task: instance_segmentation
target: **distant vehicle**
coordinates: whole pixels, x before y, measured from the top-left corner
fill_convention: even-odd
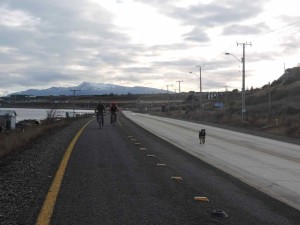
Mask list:
[[[21,129],[25,129],[27,127],[38,126],[42,123],[38,120],[34,119],[28,119],[24,120],[17,122],[16,127],[17,128]]]

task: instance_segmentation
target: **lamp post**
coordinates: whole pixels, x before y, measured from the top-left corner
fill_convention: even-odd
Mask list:
[[[243,56],[240,61],[240,59],[239,59],[234,55],[230,53],[225,53],[225,55],[230,55],[237,59],[240,63],[242,63],[243,66],[242,71],[242,122],[244,119],[244,113],[246,113],[245,102],[245,46],[247,45],[251,45],[251,43],[237,43],[237,45],[242,44],[243,46]]]
[[[169,94],[169,86],[173,87],[173,85],[165,85],[167,88],[167,94]]]
[[[173,87],[173,85],[165,85],[167,88],[168,100],[167,104],[168,102],[167,107],[167,111],[169,111],[170,98],[169,93],[169,86]]]
[[[75,98],[76,92],[78,92],[82,90],[78,90],[74,89],[75,90],[69,90],[73,92],[74,104],[73,113],[73,117],[75,117]]]
[[[199,68],[199,83],[200,81],[199,85],[200,93],[199,99],[200,103],[200,108],[199,106],[201,112],[202,110],[202,85],[201,70],[203,66],[204,68],[203,64],[202,66],[198,65],[195,66]],[[189,72],[192,73],[194,72]]]
[[[243,64],[243,70],[242,93],[242,120],[244,120],[244,115],[246,112],[246,107],[245,90],[245,61],[246,63],[245,55],[245,51],[246,45],[248,45],[252,46],[252,45],[251,41],[250,43],[245,42],[247,43],[237,43],[237,46],[242,45],[243,47],[243,56],[240,61],[237,57],[235,57],[235,55],[229,53],[225,53],[225,55],[231,55],[239,61],[240,62]]]
[[[184,82],[182,81],[175,81],[179,83],[179,93],[181,93],[181,85],[180,87],[181,82]]]
[[[242,113],[241,111],[242,118],[242,122],[244,119],[244,113],[246,112],[245,105],[245,61],[243,56],[240,61],[240,59],[239,59],[234,55],[230,53],[225,53],[225,55],[230,55],[237,59],[240,63],[242,63],[243,66],[242,71]],[[244,57],[244,54],[243,55]]]

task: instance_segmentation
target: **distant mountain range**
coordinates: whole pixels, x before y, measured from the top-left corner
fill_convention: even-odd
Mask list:
[[[112,94],[119,95],[132,93],[130,94],[151,94],[166,93],[167,91],[165,90],[153,88],[138,86],[130,87],[111,84],[82,82],[80,85],[72,87],[52,87],[48,89],[44,89],[40,90],[36,89],[31,89],[24,91],[13,93],[9,95],[20,95],[43,96],[55,96],[66,95],[66,96],[73,95],[75,91],[77,95],[99,95]]]

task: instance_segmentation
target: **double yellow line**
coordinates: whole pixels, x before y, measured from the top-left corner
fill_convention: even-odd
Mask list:
[[[36,225],[46,225],[50,224],[51,219],[56,201],[66,168],[75,144],[83,131],[86,127],[92,120],[91,120],[85,124],[78,132],[72,140],[66,151],[58,169],[55,176],[47,195],[42,208],[39,214],[37,221],[36,220]]]

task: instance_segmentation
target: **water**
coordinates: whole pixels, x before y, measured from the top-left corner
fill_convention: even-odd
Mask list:
[[[42,120],[46,119],[48,115],[48,112],[50,112],[50,109],[44,109],[24,108],[0,108],[0,110],[13,110],[15,111],[17,115],[16,120],[17,122],[20,121],[27,119],[31,119]],[[67,112],[71,115],[73,115],[73,110],[71,109],[55,109],[55,117],[63,118],[66,117],[66,112]],[[75,115],[78,114],[94,113],[94,110],[89,110],[75,109]]]

